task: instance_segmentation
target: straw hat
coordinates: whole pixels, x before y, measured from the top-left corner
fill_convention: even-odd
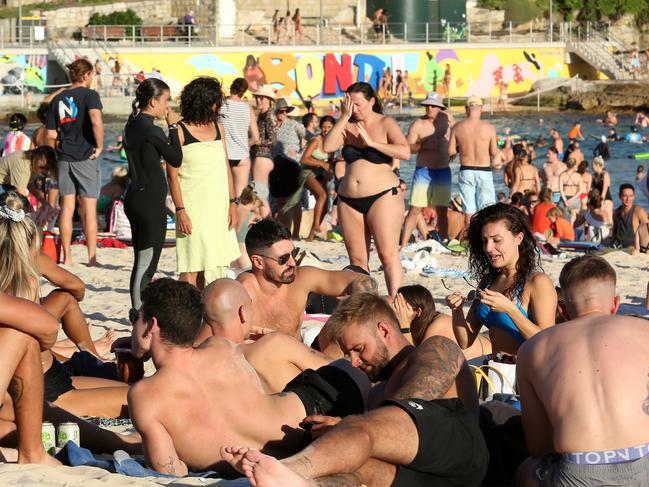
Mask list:
[[[459,212],[462,212],[462,203],[463,203],[461,195],[457,194],[449,203],[449,206]]]
[[[466,103],[466,107],[479,106],[483,106],[483,102],[481,98],[477,96],[471,96],[467,99]]]
[[[261,96],[266,97],[272,100],[276,99],[275,91],[272,87],[271,85],[267,84],[260,86],[260,87],[257,92],[253,92],[253,96]]]
[[[276,101],[275,110],[276,112],[280,110],[285,110],[288,112],[294,111],[295,107],[296,106],[293,106],[288,102],[286,98],[283,97]]]

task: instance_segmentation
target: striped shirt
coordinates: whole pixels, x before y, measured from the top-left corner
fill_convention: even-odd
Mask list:
[[[223,124],[225,131],[225,141],[228,158],[232,160],[240,160],[249,158],[249,148],[248,135],[250,123],[250,107],[248,103],[244,101],[235,101],[227,99],[221,108],[219,116],[219,121]]]

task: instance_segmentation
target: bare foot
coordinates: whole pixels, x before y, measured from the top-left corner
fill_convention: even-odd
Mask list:
[[[18,464],[36,464],[47,465],[56,467],[63,465],[59,461],[50,455],[41,448],[40,451],[32,455],[23,453],[19,449],[18,454]]]
[[[245,447],[229,446],[221,446],[220,452],[222,459],[229,463],[234,469],[241,473],[244,473],[242,463],[244,456],[250,449]]]
[[[99,263],[97,261],[96,257],[91,257],[93,258],[89,258],[87,266],[90,267],[94,267],[99,266]]]
[[[113,330],[108,330],[102,337],[98,339],[93,341],[96,351],[101,358],[111,351],[111,347],[113,343],[118,337],[117,333]]]
[[[302,477],[275,458],[261,453],[260,451],[252,449],[245,453],[242,463],[244,472],[253,485],[257,487],[314,487],[316,483]]]

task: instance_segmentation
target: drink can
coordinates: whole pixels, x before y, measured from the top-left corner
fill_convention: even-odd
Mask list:
[[[80,430],[78,424],[73,422],[68,422],[59,424],[57,438],[57,447],[63,448],[68,441],[72,441],[74,443],[78,446],[80,446]]]
[[[42,432],[41,436],[44,449],[50,454],[54,453],[56,445],[56,435],[54,425],[50,422],[42,422]]]

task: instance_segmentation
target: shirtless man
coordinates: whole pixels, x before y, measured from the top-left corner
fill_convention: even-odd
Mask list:
[[[468,224],[473,213],[496,202],[491,165],[491,159],[498,154],[495,128],[490,123],[480,120],[483,104],[481,98],[472,95],[466,102],[466,119],[454,125],[451,131],[448,152],[452,160],[459,151],[460,157],[460,172],[458,180],[466,223]]]
[[[562,155],[564,151],[564,143],[559,132],[556,128],[552,128],[550,131],[551,143],[551,147],[554,147],[557,151],[557,153]]]
[[[564,265],[559,279],[565,303],[565,309],[572,320],[547,329],[528,340],[521,346],[517,359],[518,384],[522,403],[522,419],[529,451],[532,457],[520,467],[517,486],[631,485],[649,485],[649,385],[649,328],[644,320],[623,316],[614,316],[619,306],[615,271],[606,260],[596,256],[582,256]]]
[[[316,370],[332,361],[319,352],[307,346],[296,339],[281,332],[272,332],[263,334],[254,341],[249,341],[252,331],[253,309],[252,300],[241,283],[233,279],[223,278],[211,283],[203,292],[203,306],[204,310],[203,325],[195,341],[201,343],[210,336],[220,336],[238,344],[244,356],[257,372],[267,393],[280,393],[290,381],[306,369]]]
[[[642,249],[640,243],[640,236],[638,231],[641,226],[649,223],[649,217],[645,209],[639,206],[634,204],[635,198],[635,189],[633,185],[628,183],[623,183],[619,189],[619,197],[622,204],[613,212],[613,227],[611,233],[610,245],[624,248],[633,246],[632,255],[636,255],[641,252],[647,253],[647,243],[643,242]]]
[[[140,357],[150,354],[157,371],[153,376],[141,380],[130,388],[128,397],[129,409],[133,423],[142,436],[143,448],[147,465],[159,472],[179,476],[186,475],[189,470],[223,469],[220,446],[235,443],[245,443],[281,456],[296,451],[302,443],[305,432],[298,426],[305,416],[316,414],[357,414],[365,408],[364,389],[369,388],[367,378],[343,360],[299,376],[290,383],[282,394],[269,395],[264,391],[260,378],[237,346],[222,337],[211,337],[197,348],[193,347],[194,339],[201,325],[203,314],[200,291],[187,283],[165,278],[154,281],[142,291],[142,306],[132,334],[133,354]]]
[[[567,170],[567,166],[559,160],[558,155],[559,154],[556,147],[549,147],[547,153],[547,161],[543,166],[542,174],[545,185],[552,191],[552,202],[556,204],[561,200],[561,195],[559,177],[561,174]]]
[[[437,225],[440,236],[444,239],[448,238],[447,204],[451,197],[452,176],[449,166],[448,145],[450,130],[454,123],[452,115],[446,113],[446,107],[440,94],[432,91],[421,103],[426,109],[425,115],[412,123],[409,129],[407,137],[411,152],[417,154],[416,168],[414,173],[409,204],[409,209],[404,225],[401,242],[401,248],[405,247],[415,227],[422,208],[434,206],[437,214]]]
[[[309,293],[316,293],[327,296],[338,296],[358,290],[376,289],[376,282],[369,277],[350,272],[325,270],[310,266],[298,267],[295,260],[298,249],[293,245],[290,232],[282,224],[270,219],[264,219],[251,226],[245,240],[246,248],[252,264],[251,271],[240,274],[237,279],[245,287],[253,302],[253,327],[277,330],[299,339],[303,316]]]
[[[344,418],[312,418],[314,433],[326,432],[300,453],[280,462],[257,451],[239,447],[225,447],[221,454],[253,480],[257,486],[356,486],[360,485],[406,487],[442,485],[480,486],[487,468],[488,454],[477,420],[477,398],[475,382],[459,347],[448,338],[437,336],[430,337],[415,349],[399,331],[398,321],[391,308],[382,298],[368,293],[353,295],[338,306],[330,320],[330,338],[337,341],[355,366],[364,371],[372,380],[380,383],[373,388],[370,404],[376,408],[363,415]]]

